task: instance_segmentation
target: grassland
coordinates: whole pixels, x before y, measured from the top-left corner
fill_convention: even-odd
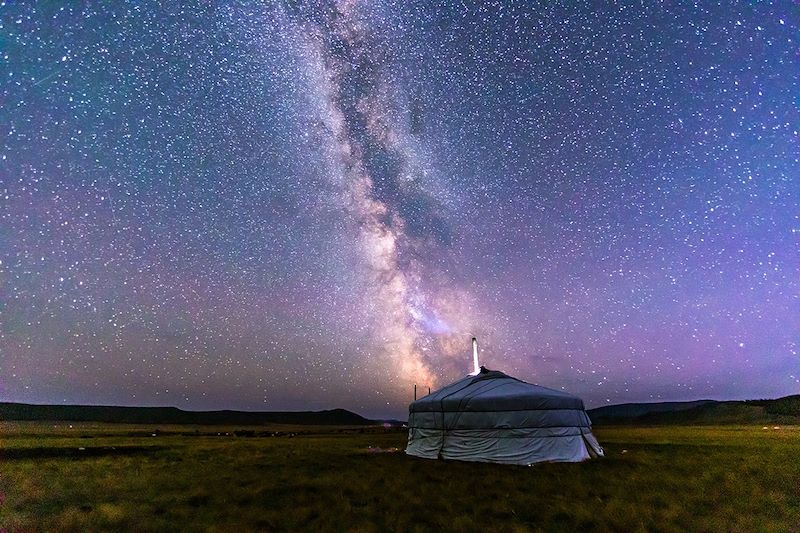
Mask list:
[[[800,531],[800,426],[766,430],[759,426],[615,428],[597,428],[595,433],[606,451],[606,458],[579,464],[550,464],[522,467],[421,460],[398,453],[375,453],[375,449],[403,448],[406,434],[397,430],[342,428],[273,428],[280,436],[234,436],[235,428],[165,427],[142,427],[92,424],[0,423],[0,530],[75,531],[93,530],[169,531],[294,530],[381,531],[478,530],[488,531]]]

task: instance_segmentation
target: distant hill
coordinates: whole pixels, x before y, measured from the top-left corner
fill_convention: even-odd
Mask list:
[[[255,412],[226,410],[220,411],[186,411],[173,407],[132,407],[65,405],[40,405],[0,402],[0,420],[12,421],[50,421],[101,422],[141,424],[236,425],[292,424],[303,425],[373,425],[377,422],[366,419],[355,413],[342,409],[318,411]]]
[[[606,406],[587,410],[593,425],[655,425],[688,424],[708,425],[723,424],[800,424],[800,394],[772,400],[719,401],[711,400],[702,400],[686,402],[636,403]]]
[[[248,426],[272,424],[301,425],[333,425],[364,426],[382,424],[401,426],[405,422],[394,420],[370,420],[347,410],[253,412],[225,410],[219,411],[186,411],[173,407],[132,407],[65,405],[42,405],[0,402],[0,421],[51,421],[96,422],[139,424],[212,425],[235,425]],[[634,403],[606,406],[587,410],[593,425],[667,425],[692,424],[705,425],[728,424],[800,424],[800,394],[772,400],[722,401],[704,400],[685,402]]]

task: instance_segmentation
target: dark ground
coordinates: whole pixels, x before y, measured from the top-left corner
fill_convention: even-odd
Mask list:
[[[522,467],[421,460],[391,450],[405,446],[405,432],[378,428],[289,427],[251,428],[253,436],[245,428],[151,427],[93,424],[2,423],[0,462],[0,526],[8,530],[211,531],[252,530],[419,531],[438,530],[497,531],[800,531],[800,460],[800,427],[727,426],[721,427],[604,427],[595,430],[607,457],[579,464],[550,464]]]

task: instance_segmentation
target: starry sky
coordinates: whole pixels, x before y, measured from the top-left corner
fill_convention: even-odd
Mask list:
[[[482,364],[528,381],[578,394],[591,406],[634,401],[776,397],[800,392],[800,54],[800,6],[795,3],[538,5],[528,2],[345,2],[0,2],[0,400],[261,410],[347,408],[368,416],[405,416],[413,385],[439,387],[471,371],[471,336],[479,337]]]

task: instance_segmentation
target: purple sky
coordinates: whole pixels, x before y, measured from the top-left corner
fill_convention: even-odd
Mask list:
[[[368,416],[405,416],[413,384],[441,386],[471,370],[470,337],[479,337],[482,363],[521,379],[578,394],[589,406],[636,401],[777,397],[800,392],[800,131],[799,6],[792,5],[556,7],[506,1],[470,7],[459,3],[226,3],[194,9],[135,2],[77,5],[18,3],[0,6],[0,300],[0,401],[176,406],[188,409],[317,409],[344,407]]]

